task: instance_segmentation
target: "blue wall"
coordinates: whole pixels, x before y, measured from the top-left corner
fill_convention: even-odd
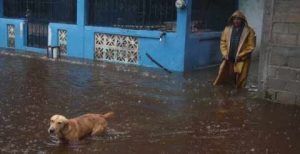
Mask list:
[[[95,33],[100,33],[120,35],[130,36],[137,37],[139,42],[139,65],[150,67],[157,67],[146,55],[146,53],[150,54],[155,60],[168,69],[178,71],[183,71],[184,61],[183,62],[184,50],[184,44],[183,37],[176,33],[167,33],[165,37],[160,41],[159,37],[161,32],[159,31],[133,30],[129,30],[117,28],[84,26],[84,31],[82,34],[82,27],[75,25],[60,24],[52,23],[49,26],[51,33],[51,41],[50,45],[58,45],[58,29],[62,29],[67,30],[68,34],[68,42],[67,46],[68,50],[68,56],[75,57],[91,59],[95,58],[94,57],[94,48],[95,50],[94,41]]]
[[[137,37],[139,42],[139,57],[138,64],[143,66],[150,67],[157,67],[146,55],[146,53],[150,54],[154,59],[166,68],[171,70],[178,71],[184,71],[184,60],[186,26],[187,18],[185,12],[180,10],[177,17],[177,32],[171,32],[166,34],[162,41],[159,41],[160,31],[134,30],[122,29],[118,28],[102,27],[85,26],[86,6],[84,0],[78,0],[77,5],[77,25],[73,25],[53,23],[49,24],[50,33],[50,37],[51,41],[50,41],[49,45],[58,45],[58,29],[62,29],[67,30],[68,34],[68,41],[67,46],[68,52],[68,56],[81,58],[94,59],[94,38],[95,33],[102,33],[120,35],[130,36]]]
[[[84,56],[84,51],[83,46],[84,38],[82,30],[82,26],[73,25],[69,24],[64,24],[50,23],[49,26],[50,31],[49,36],[50,40],[51,40],[48,44],[52,46],[57,46],[58,44],[58,30],[61,29],[66,30],[67,32],[67,56],[79,58],[83,58]]]
[[[15,49],[25,50],[30,51],[46,54],[46,49],[42,49],[29,47],[26,46],[26,24],[25,20],[20,19],[16,19],[0,18],[0,36],[2,36],[2,38],[0,40],[0,47],[2,47],[7,48],[8,46],[8,38],[7,25],[10,24],[15,26]]]
[[[150,55],[158,62],[167,69],[175,71],[183,71],[184,67],[184,44],[183,37],[176,33],[168,33],[162,42],[159,41],[159,38],[154,39],[149,38],[145,38],[145,37],[140,39],[140,47],[139,51],[140,57],[140,64],[144,66],[153,67],[157,67],[146,55],[147,52]]]
[[[7,26],[8,24],[16,26],[15,27],[15,47],[19,49],[24,49],[24,30],[24,22],[23,20],[9,19],[0,18],[0,35],[1,37],[0,42],[0,46],[3,47],[8,47],[8,31]]]

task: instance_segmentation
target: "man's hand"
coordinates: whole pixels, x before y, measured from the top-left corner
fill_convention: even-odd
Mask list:
[[[242,61],[242,57],[239,56],[236,58],[236,62],[238,62]]]
[[[223,56],[223,60],[224,59],[228,61],[229,60],[229,56],[228,55],[224,55],[226,56]]]
[[[238,56],[236,59],[237,62],[244,61],[250,58],[250,54],[249,54],[242,56]]]

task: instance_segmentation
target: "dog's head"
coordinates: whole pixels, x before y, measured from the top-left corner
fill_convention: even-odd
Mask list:
[[[50,119],[50,126],[48,130],[49,133],[51,134],[55,133],[53,134],[59,134],[68,124],[68,119],[65,117],[61,115],[53,115]]]

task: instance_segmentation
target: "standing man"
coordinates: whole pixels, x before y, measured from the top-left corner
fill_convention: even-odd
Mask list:
[[[225,28],[222,34],[220,43],[220,47],[223,58],[223,60],[220,66],[217,78],[214,82],[214,85],[218,85],[222,84],[227,80],[234,80],[236,88],[241,88],[245,87],[250,66],[251,54],[255,47],[256,43],[256,38],[254,30],[250,26],[249,28],[245,15],[240,11],[235,11],[228,21],[228,25]]]

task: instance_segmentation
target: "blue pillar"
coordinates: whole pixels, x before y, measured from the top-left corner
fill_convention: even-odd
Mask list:
[[[77,0],[77,25],[80,26],[84,26],[86,22],[86,5],[85,0]]]
[[[189,38],[190,32],[190,25],[192,5],[192,0],[186,0],[186,2],[187,6],[185,8],[181,9],[177,9],[177,30],[176,30],[179,36],[182,40],[181,39],[183,54],[183,62],[185,66],[186,64],[186,54],[188,54],[187,48],[188,49],[187,43]],[[186,69],[184,65],[184,70]]]
[[[81,57],[85,57],[85,43],[84,45],[85,39],[84,30],[86,22],[86,0],[77,0],[77,21],[78,31],[79,29],[77,36],[78,37],[77,42],[78,40],[77,51],[76,56]]]
[[[3,7],[4,1],[2,0],[0,0],[0,18],[3,17],[4,9],[4,5]]]
[[[189,34],[190,28],[190,19],[191,21],[190,16],[191,12],[192,0],[186,0],[186,2],[187,6],[185,8],[181,9],[177,9],[177,28],[176,30],[178,34],[182,37],[188,37],[187,35]]]

